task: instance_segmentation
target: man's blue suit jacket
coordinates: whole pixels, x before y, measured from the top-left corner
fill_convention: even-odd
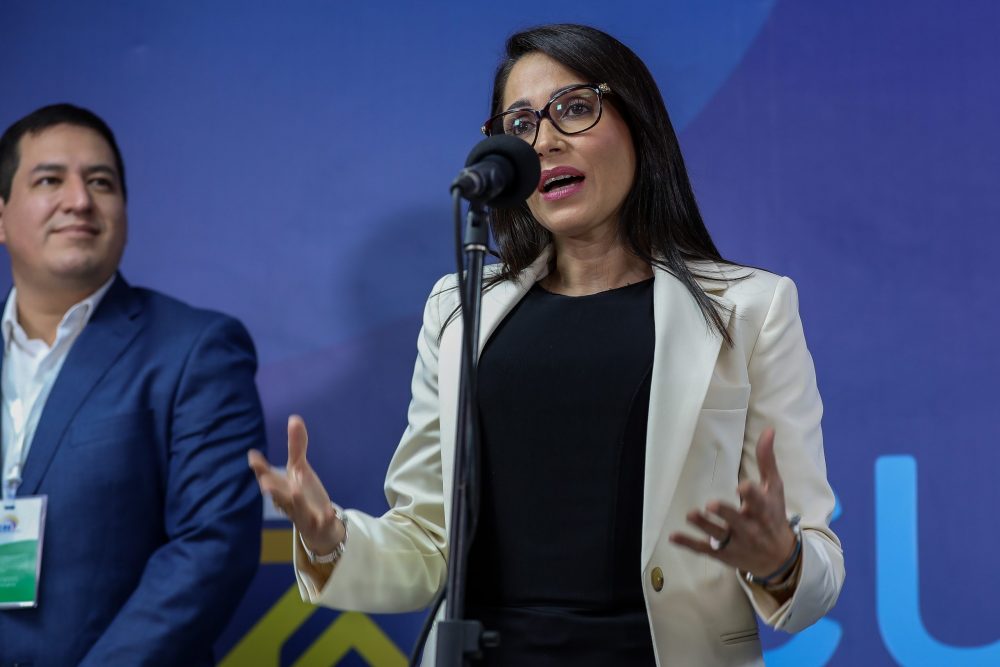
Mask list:
[[[241,323],[223,314],[197,309],[153,291],[130,287],[119,274],[71,349],[49,396],[30,447],[19,495],[48,495],[39,607],[32,610],[0,610],[0,664],[40,667],[157,665],[187,667],[213,664],[212,645],[234,611],[256,571],[260,553],[261,499],[246,460],[247,449],[265,447],[263,419],[255,382],[256,360],[252,341]]]

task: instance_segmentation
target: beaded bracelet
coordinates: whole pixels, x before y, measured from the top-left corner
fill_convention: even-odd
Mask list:
[[[764,577],[758,577],[749,572],[744,572],[743,575],[746,583],[772,589],[777,584],[785,579],[791,572],[797,562],[802,549],[802,540],[800,523],[801,517],[795,514],[789,521],[789,525],[792,529],[796,539],[795,547],[790,557],[774,572]]]

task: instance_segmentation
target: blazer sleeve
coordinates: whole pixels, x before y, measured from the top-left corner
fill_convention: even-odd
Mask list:
[[[251,338],[242,325],[232,318],[217,315],[197,335],[183,363],[170,411],[163,510],[166,536],[164,544],[152,554],[132,595],[81,663],[81,667],[116,665],[168,666],[202,664],[244,594],[256,570],[260,558],[261,501],[252,472],[246,465],[247,450],[266,446],[262,413],[254,379],[257,363]]]
[[[801,515],[802,557],[798,585],[792,598],[780,605],[764,590],[740,580],[756,611],[769,626],[789,632],[797,632],[816,622],[835,604],[845,577],[844,561],[840,541],[829,526],[836,499],[827,480],[821,426],[822,406],[811,356],[807,348],[798,309],[797,291],[791,279],[782,276],[778,281],[748,364],[751,387],[740,474],[741,479],[760,479],[755,446],[761,433],[768,426],[775,427],[775,455],[784,486],[787,513]]]
[[[295,573],[303,600],[340,609],[378,613],[408,611],[426,607],[445,583],[447,564],[447,545],[442,476],[440,426],[438,403],[438,352],[442,323],[449,313],[442,311],[442,294],[449,292],[449,277],[444,277],[436,284],[425,306],[422,327],[417,342],[418,352],[411,384],[412,396],[408,411],[408,424],[389,466],[385,483],[386,498],[390,509],[379,518],[354,510],[346,510],[349,537],[344,554],[337,563],[331,576],[324,582],[311,569],[297,533],[293,536]]]

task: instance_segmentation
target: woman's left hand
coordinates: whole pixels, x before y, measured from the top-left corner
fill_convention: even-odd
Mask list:
[[[737,486],[742,505],[738,508],[720,501],[711,501],[703,511],[696,509],[688,513],[687,521],[702,531],[710,539],[700,539],[681,533],[673,533],[669,539],[675,544],[705,555],[759,577],[765,577],[774,573],[790,558],[795,548],[796,538],[786,515],[783,485],[774,455],[774,428],[768,428],[763,431],[756,446],[757,460],[760,472],[760,484],[744,481]]]

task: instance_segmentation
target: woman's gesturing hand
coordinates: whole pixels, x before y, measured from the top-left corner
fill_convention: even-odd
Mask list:
[[[742,502],[738,509],[727,503],[716,501],[708,503],[704,511],[692,510],[687,516],[688,522],[700,529],[709,539],[698,539],[682,533],[674,533],[669,537],[673,543],[708,556],[758,577],[770,576],[789,560],[796,547],[796,538],[786,515],[783,485],[774,454],[774,429],[768,428],[761,434],[756,447],[757,459],[760,472],[760,484],[746,481],[739,484],[738,491]]]
[[[308,437],[304,421],[297,414],[288,418],[288,458],[284,474],[271,467],[261,453],[255,450],[249,452],[248,461],[257,478],[262,493],[270,495],[276,507],[289,517],[299,531],[306,546],[316,554],[331,554],[344,539],[344,525],[337,517],[325,488],[306,458]]]

